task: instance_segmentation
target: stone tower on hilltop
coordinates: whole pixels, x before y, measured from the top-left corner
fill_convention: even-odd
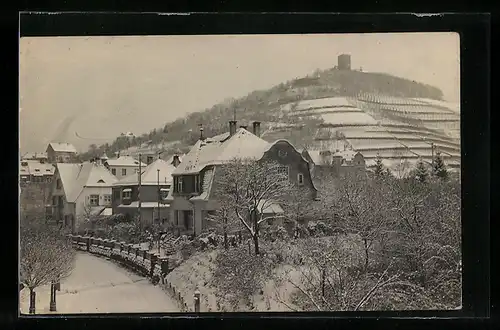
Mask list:
[[[338,56],[338,69],[341,70],[351,70],[351,55],[349,54],[342,54]]]

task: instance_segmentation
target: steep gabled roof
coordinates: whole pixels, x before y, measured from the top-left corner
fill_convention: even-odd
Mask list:
[[[231,136],[227,133],[203,140],[198,140],[187,155],[184,157],[183,161],[176,169],[173,174],[187,174],[200,172],[205,166],[212,165],[221,164],[236,158],[249,158],[260,159],[270,146],[268,142],[253,134],[244,128],[240,128],[235,134]]]
[[[60,175],[67,202],[75,202],[85,187],[110,187],[118,180],[102,165],[93,163],[73,164],[59,163],[55,165]]]
[[[172,180],[172,174],[175,169],[173,165],[161,159],[158,159],[149,165],[142,169],[141,181],[141,185],[158,185],[158,170],[160,170],[160,174],[159,183],[164,185],[165,184],[171,184]],[[121,180],[114,183],[114,186],[134,185],[138,185],[139,181],[138,174],[134,173],[126,177]]]
[[[58,152],[68,152],[77,153],[77,151],[75,147],[72,144],[68,143],[57,143],[53,142],[48,145],[55,151]]]

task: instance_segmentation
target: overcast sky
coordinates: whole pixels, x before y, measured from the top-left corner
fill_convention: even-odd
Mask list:
[[[353,68],[363,67],[363,71],[387,73],[436,86],[442,90],[447,100],[459,101],[459,36],[451,33],[413,34],[278,35],[103,37],[74,37],[22,38],[20,42],[20,137],[21,151],[43,151],[51,140],[64,140],[72,143],[83,152],[90,143],[103,143],[123,132],[143,133],[191,112],[200,111],[230,97],[241,97],[256,89],[265,89],[290,79],[306,75],[317,69],[331,68],[337,64],[337,54],[351,53]],[[75,132],[82,137],[91,137],[95,140],[87,140],[76,137]]]

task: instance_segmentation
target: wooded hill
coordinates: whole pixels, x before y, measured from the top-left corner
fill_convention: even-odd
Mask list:
[[[119,136],[111,143],[107,143],[100,146],[91,145],[88,152],[81,154],[82,161],[106,153],[110,158],[117,152],[132,146],[139,146],[148,141],[153,144],[158,144],[164,142],[171,142],[165,150],[166,154],[178,149],[182,152],[187,152],[189,148],[199,137],[199,125],[203,124],[205,136],[212,136],[227,131],[227,123],[235,115],[240,124],[246,124],[254,120],[265,122],[293,123],[293,118],[289,118],[279,110],[281,105],[302,100],[339,96],[355,96],[360,93],[375,93],[398,97],[430,98],[440,100],[443,96],[442,91],[435,87],[382,73],[373,73],[351,70],[339,70],[334,68],[325,70],[318,70],[307,76],[282,83],[266,90],[253,91],[246,96],[238,99],[231,98],[202,111],[193,113],[145,133],[140,136],[128,137],[123,134]],[[311,122],[310,125],[316,125],[316,122]],[[180,142],[171,144],[175,141]]]

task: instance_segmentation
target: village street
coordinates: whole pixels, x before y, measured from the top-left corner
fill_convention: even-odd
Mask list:
[[[36,314],[71,313],[111,313],[178,312],[179,310],[175,301],[158,286],[154,286],[145,278],[127,271],[111,261],[78,251],[76,258],[76,265],[70,276],[61,282],[61,291],[57,292],[57,312],[49,312],[50,292],[50,286],[37,288],[36,303]],[[20,293],[21,312],[27,315],[29,307],[29,290],[25,288]]]

